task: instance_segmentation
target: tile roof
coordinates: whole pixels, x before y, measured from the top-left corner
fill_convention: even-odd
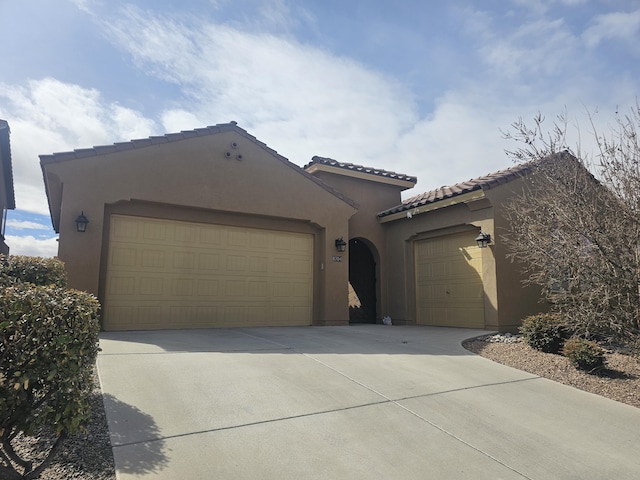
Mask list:
[[[7,201],[6,209],[15,209],[15,195],[13,179],[10,142],[10,129],[7,121],[0,119],[0,158],[2,162],[1,168],[3,168]]]
[[[53,163],[111,154],[118,152],[178,141],[225,132],[234,132],[246,138],[288,166],[351,206],[357,209],[357,203],[333,187],[307,172],[277,152],[237,125],[235,121],[220,124],[158,136],[152,136],[145,139],[135,139],[123,142],[119,142],[109,145],[97,146],[50,154],[39,155],[41,167],[46,179],[46,165]],[[45,180],[45,188],[51,211],[51,199],[47,181]]]
[[[509,182],[531,172],[531,163],[526,163],[505,169],[450,186],[444,186],[409,198],[405,200],[399,205],[379,213],[377,217],[384,217],[396,213],[410,210],[470,192],[478,190],[486,190]]]
[[[312,157],[312,161],[303,167],[305,170],[314,165],[325,165],[350,171],[374,175],[380,177],[416,183],[417,181],[417,177],[385,170],[373,168],[355,164],[342,162],[329,158],[315,156]]]
[[[41,163],[46,163],[76,159],[103,155],[161,144],[228,131],[235,131],[276,155],[278,155],[277,152],[258,140],[243,129],[237,126],[237,122],[232,121],[231,123],[220,124],[189,130],[141,139],[135,139],[123,142],[117,142],[110,145],[103,145],[63,152],[57,152],[52,154],[40,155]]]

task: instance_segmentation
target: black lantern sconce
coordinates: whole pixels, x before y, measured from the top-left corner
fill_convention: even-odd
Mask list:
[[[479,248],[487,248],[491,241],[491,237],[490,234],[480,232],[480,233],[475,239]]]
[[[339,237],[339,238],[335,240],[335,245],[338,252],[344,252],[346,249],[346,243],[343,239],[343,237]]]
[[[77,232],[83,233],[86,232],[86,229],[89,222],[88,218],[85,216],[83,210],[80,215],[75,220],[76,224]]]

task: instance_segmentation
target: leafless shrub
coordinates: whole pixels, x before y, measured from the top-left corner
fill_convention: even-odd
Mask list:
[[[639,337],[640,291],[640,150],[636,129],[640,124],[640,109],[637,105],[628,115],[616,115],[616,124],[608,136],[599,135],[592,123],[598,150],[593,163],[589,166],[581,154],[569,151],[566,146],[567,122],[561,115],[547,134],[544,125],[545,119],[539,114],[535,119],[531,129],[521,120],[513,123],[511,132],[504,133],[505,138],[517,141],[519,148],[506,152],[515,162],[527,164],[523,191],[505,207],[510,226],[503,238],[509,249],[509,257],[524,265],[525,284],[540,286],[544,299],[550,302],[553,310],[563,314],[576,334],[586,337],[598,337],[627,342],[634,341]]]

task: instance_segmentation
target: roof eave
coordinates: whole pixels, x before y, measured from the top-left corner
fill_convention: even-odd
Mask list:
[[[378,219],[380,223],[386,223],[404,218],[411,218],[414,216],[440,209],[460,204],[468,204],[485,198],[485,194],[482,189],[479,189],[431,202],[412,206],[405,206],[397,212],[391,213],[382,212],[378,214]]]
[[[338,167],[322,164],[313,164],[304,169],[309,173],[312,174],[316,172],[325,172],[343,176],[365,180],[380,183],[400,187],[403,191],[415,187],[416,182],[392,177],[394,176],[383,176],[355,170],[350,170]]]
[[[226,132],[234,132],[249,140],[286,165],[304,176],[357,211],[358,204],[337,190],[293,163],[273,149],[262,142],[232,121],[230,123],[214,125],[178,133],[169,133],[162,136],[156,136],[145,139],[136,139],[126,142],[120,142],[110,145],[100,146],[50,154],[40,155],[40,162],[43,173],[48,202],[54,228],[58,232],[59,214],[54,205],[61,203],[55,198],[50,184],[51,180],[47,174],[47,165],[97,156],[104,156],[134,149],[143,148],[209,135]],[[62,186],[58,180],[59,188],[56,190],[62,191]]]

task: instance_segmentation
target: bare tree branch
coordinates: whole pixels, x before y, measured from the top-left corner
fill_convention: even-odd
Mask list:
[[[637,105],[628,115],[617,117],[617,124],[607,136],[599,134],[591,117],[591,124],[598,148],[597,160],[590,171],[585,160],[571,153],[566,147],[567,127],[566,115],[560,116],[547,133],[544,126],[545,118],[537,114],[530,129],[521,119],[512,124],[512,131],[502,135],[520,145],[507,153],[516,163],[527,161],[529,174],[524,178],[525,187],[522,194],[506,205],[506,217],[510,226],[503,239],[508,246],[508,257],[524,265],[525,284],[538,285],[554,310],[563,313],[576,333],[584,336],[597,335],[619,340],[639,337],[640,299],[640,143],[637,130],[640,125],[640,109]]]

